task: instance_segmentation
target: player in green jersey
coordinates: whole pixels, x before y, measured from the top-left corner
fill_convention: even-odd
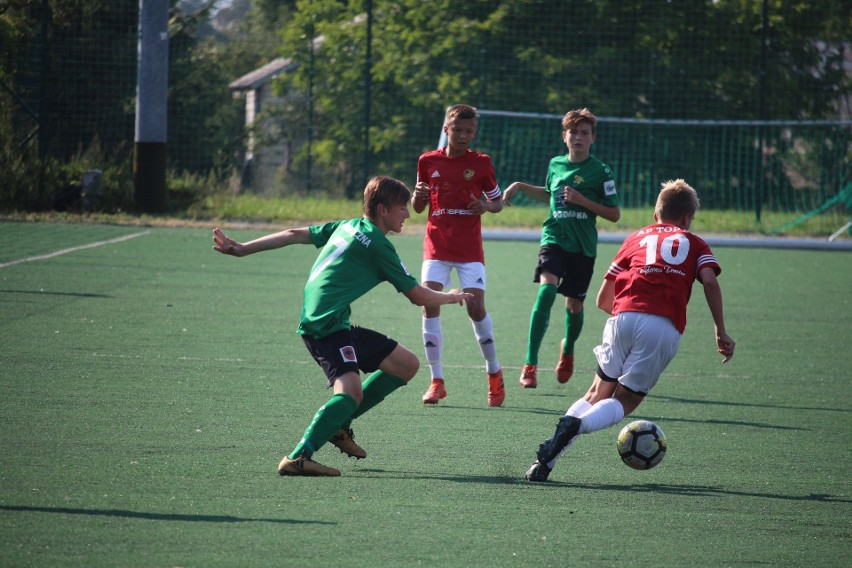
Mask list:
[[[540,286],[531,314],[525,363],[521,373],[520,384],[525,388],[535,388],[537,384],[538,353],[549,323],[550,311],[558,292],[566,297],[565,325],[556,377],[561,384],[567,382],[573,373],[574,346],[583,326],[583,305],[592,276],[597,249],[597,235],[596,220],[598,216],[615,223],[621,217],[614,178],[610,168],[590,153],[595,137],[596,118],[587,108],[569,111],[562,119],[563,140],[567,147],[567,155],[556,156],[550,161],[544,186],[536,186],[521,182],[514,182],[507,187],[503,195],[504,205],[511,206],[511,199],[519,192],[550,204],[550,215],[543,225],[538,262],[534,279]]]
[[[341,471],[312,461],[312,455],[329,441],[351,457],[366,458],[366,452],[354,442],[351,422],[379,403],[388,395],[414,377],[420,366],[418,358],[407,348],[381,333],[350,323],[351,303],[382,282],[387,281],[417,306],[436,306],[455,303],[461,305],[472,299],[472,295],[454,289],[444,293],[421,286],[405,267],[387,236],[388,232],[400,232],[409,212],[410,189],[402,182],[388,177],[373,177],[364,190],[364,217],[286,230],[243,243],[230,239],[218,228],[214,230],[214,251],[239,257],[296,244],[311,244],[322,249],[311,270],[304,291],[304,302],[298,331],[312,356],[326,374],[333,396],[317,413],[293,451],[282,459],[278,467],[279,475],[339,476]],[[360,371],[369,373],[362,385]]]

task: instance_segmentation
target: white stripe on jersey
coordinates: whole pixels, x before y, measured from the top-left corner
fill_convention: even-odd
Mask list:
[[[703,265],[712,263],[713,264],[718,264],[718,263],[714,255],[710,254],[706,254],[700,256],[697,261],[697,268],[700,269]]]
[[[614,262],[610,264],[608,271],[607,271],[609,275],[614,276],[616,276],[625,270],[622,268]]]
[[[500,198],[502,192],[501,191],[499,185],[489,191],[485,192],[486,197],[488,201],[493,201]]]

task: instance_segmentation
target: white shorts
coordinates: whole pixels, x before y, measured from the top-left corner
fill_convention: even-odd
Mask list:
[[[669,318],[650,314],[634,312],[623,312],[607,320],[603,333],[601,345],[593,349],[601,370],[610,378],[617,378],[620,383],[634,392],[646,394],[652,389],[667,366],[676,355],[682,337]]]
[[[445,289],[452,286],[451,272],[455,268],[461,289],[473,288],[485,290],[486,286],[485,264],[478,262],[454,262],[429,259],[422,262],[421,282],[435,282],[441,284]]]

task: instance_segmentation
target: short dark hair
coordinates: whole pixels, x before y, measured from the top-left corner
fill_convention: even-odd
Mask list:
[[[411,194],[410,190],[403,182],[393,178],[385,176],[375,176],[369,180],[364,190],[363,209],[364,215],[373,220],[377,213],[377,209],[380,204],[390,207],[408,202]]]
[[[474,119],[478,124],[479,114],[476,108],[472,106],[463,104],[457,104],[448,108],[445,114],[444,126],[445,126],[450,122],[457,119]]]

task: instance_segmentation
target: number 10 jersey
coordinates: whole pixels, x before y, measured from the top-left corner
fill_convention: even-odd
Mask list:
[[[717,275],[722,271],[708,244],[696,235],[674,225],[661,223],[647,226],[629,235],[625,240],[604,277],[615,281],[614,292],[613,315],[622,312],[637,312],[654,314],[669,318],[682,335],[686,325],[686,307],[690,299],[693,282],[699,278],[698,272],[706,267],[711,267]]]

